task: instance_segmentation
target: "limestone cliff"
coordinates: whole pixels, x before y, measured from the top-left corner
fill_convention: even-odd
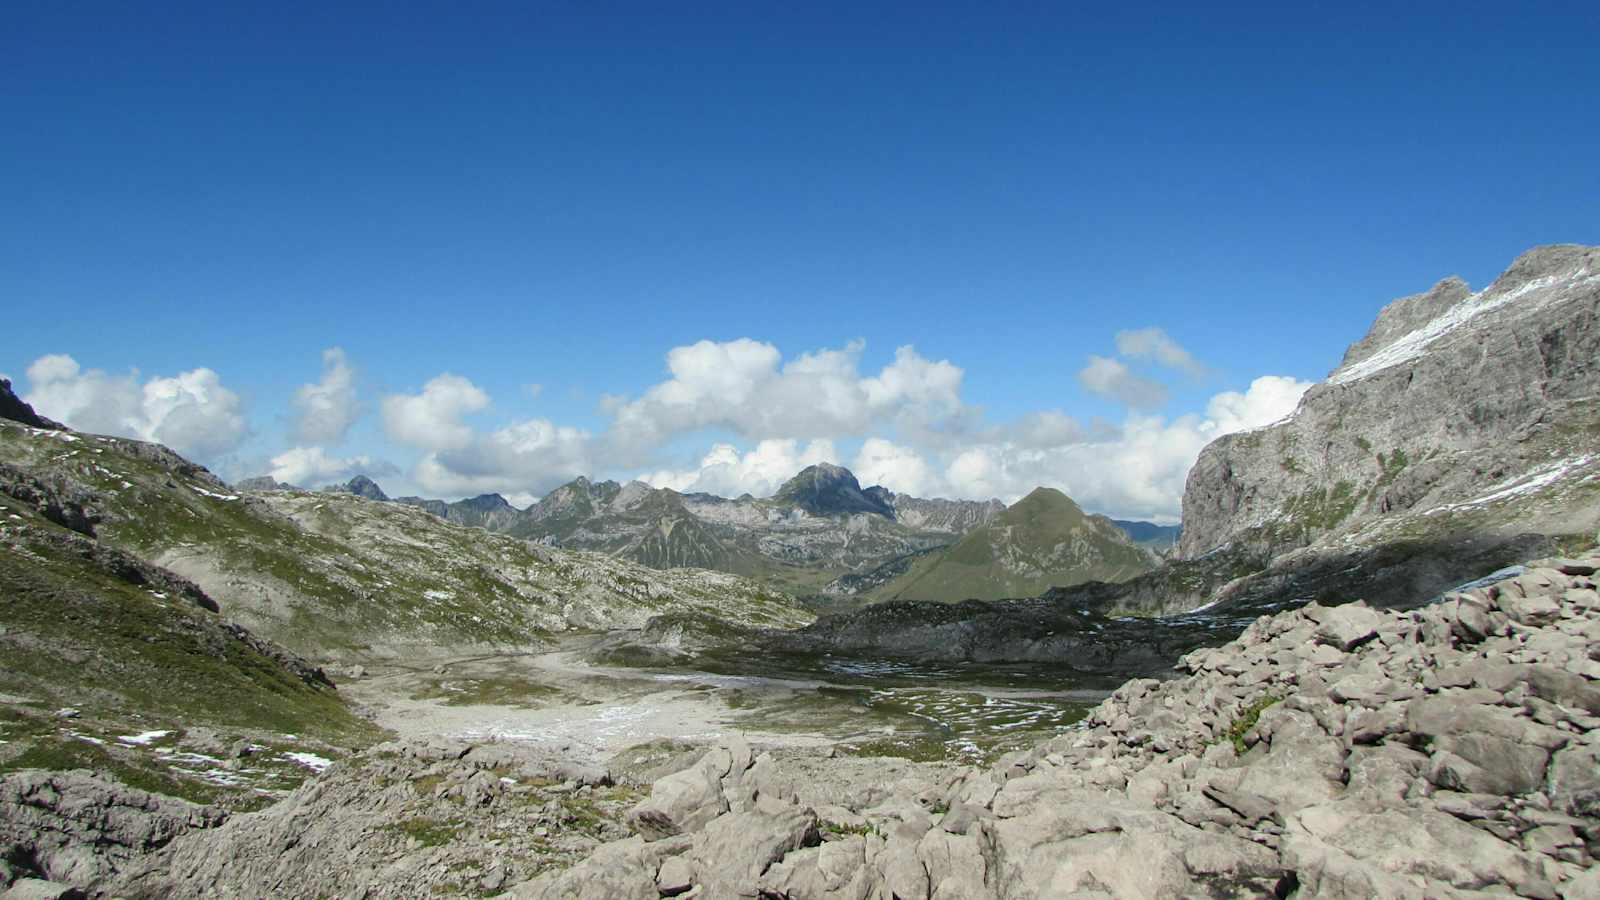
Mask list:
[[[1472,294],[1460,279],[1446,279],[1428,292],[1392,302],[1326,381],[1308,391],[1291,417],[1277,424],[1221,438],[1203,450],[1186,483],[1180,556],[1190,560],[1230,544],[1266,558],[1335,539],[1364,546],[1402,537],[1432,537],[1442,530],[1486,532],[1593,533],[1600,516],[1600,248],[1557,244],[1525,253],[1487,289]]]

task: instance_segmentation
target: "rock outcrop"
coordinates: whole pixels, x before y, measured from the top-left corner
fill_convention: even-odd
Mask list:
[[[1293,416],[1275,425],[1223,437],[1205,448],[1187,478],[1180,555],[1191,560],[1225,546],[1242,546],[1268,558],[1306,546],[1347,540],[1370,545],[1402,532],[1413,538],[1460,532],[1592,533],[1600,523],[1600,492],[1591,488],[1600,464],[1600,248],[1564,245],[1537,248],[1523,255],[1487,289],[1474,295],[1456,278],[1390,304],[1327,380],[1306,392]]]
[[[586,863],[517,888],[521,897],[656,897],[666,890],[704,897],[917,898],[1272,896],[1323,898],[1516,896],[1540,898],[1600,896],[1594,858],[1600,838],[1600,594],[1595,589],[1598,554],[1583,559],[1534,561],[1520,577],[1458,593],[1410,613],[1315,605],[1257,620],[1234,642],[1185,657],[1186,678],[1127,682],[1075,729],[987,769],[960,770],[937,790],[879,795],[857,808],[822,808],[778,775],[782,765],[737,746],[714,750],[694,767],[661,780],[629,816],[637,836],[599,848]]]
[[[73,888],[99,896],[116,873],[166,846],[176,837],[192,830],[216,827],[227,819],[225,811],[134,789],[85,771],[53,772],[30,770],[0,776],[0,896],[13,896],[3,891],[13,879],[55,883],[64,889]],[[30,886],[27,890],[43,891],[43,886]]]
[[[14,393],[9,380],[0,377],[0,419],[12,420],[31,427],[53,430],[65,430],[66,426],[37,414],[33,408]]]

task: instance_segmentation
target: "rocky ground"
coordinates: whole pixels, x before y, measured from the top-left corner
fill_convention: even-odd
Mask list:
[[[267,810],[236,814],[122,788],[85,773],[14,773],[0,780],[0,819],[8,879],[45,876],[106,896],[394,896],[643,897],[941,898],[1071,896],[1600,897],[1600,737],[1600,596],[1595,587],[1600,551],[1579,559],[1533,561],[1520,575],[1408,612],[1314,605],[1259,619],[1231,644],[1190,652],[1177,679],[1129,681],[1076,728],[986,767],[829,757],[823,750],[756,751],[737,738],[707,751],[674,744],[645,746],[601,764],[518,743],[383,745],[345,760]]]

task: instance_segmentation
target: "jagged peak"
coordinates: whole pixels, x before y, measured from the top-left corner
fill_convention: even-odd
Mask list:
[[[855,475],[843,467],[827,463],[820,463],[807,467],[784,484],[773,497],[776,502],[792,504],[814,515],[824,516],[847,515],[858,512],[880,515],[892,519],[896,517],[893,508],[880,496],[863,491]]]
[[[375,501],[386,502],[390,499],[382,490],[378,484],[366,475],[358,474],[342,485],[330,485],[324,488],[326,492],[347,493]]]
[[[1463,279],[1453,275],[1439,281],[1428,291],[1396,299],[1383,307],[1365,336],[1348,348],[1339,366],[1344,368],[1369,357],[1397,338],[1414,330],[1435,319],[1452,307],[1471,297],[1471,288]]]

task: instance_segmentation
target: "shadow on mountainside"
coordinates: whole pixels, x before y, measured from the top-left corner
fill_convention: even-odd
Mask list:
[[[1052,590],[1040,598],[955,603],[889,602],[847,614],[827,616],[796,632],[764,632],[759,639],[773,650],[819,653],[867,654],[940,661],[1059,663],[1079,671],[1130,676],[1160,674],[1193,648],[1224,644],[1260,615],[1315,602],[1330,606],[1362,599],[1376,608],[1416,608],[1468,579],[1480,578],[1524,559],[1563,551],[1563,540],[1540,534],[1472,534],[1423,540],[1406,540],[1346,552],[1304,551],[1278,558],[1265,566],[1226,550],[1197,560],[1176,561],[1124,584],[1094,583]]]

